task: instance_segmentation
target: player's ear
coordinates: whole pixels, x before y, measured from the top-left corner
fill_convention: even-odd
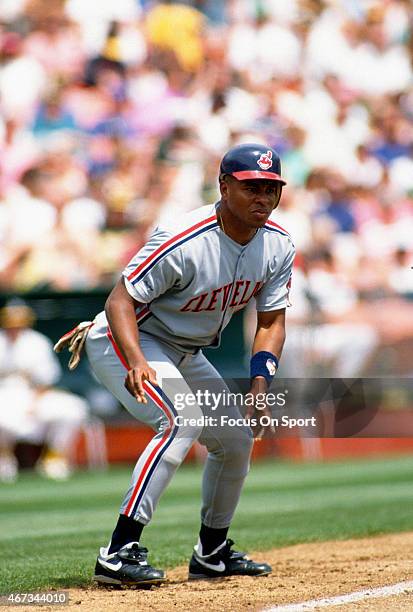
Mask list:
[[[219,184],[221,196],[223,197],[227,196],[228,192],[228,184],[226,178],[227,180],[227,175],[223,174],[219,176]]]

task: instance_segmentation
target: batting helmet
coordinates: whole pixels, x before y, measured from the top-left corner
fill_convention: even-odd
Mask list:
[[[221,162],[220,169],[220,175],[229,174],[233,176],[238,180],[259,179],[275,180],[285,186],[286,182],[281,176],[281,163],[278,153],[273,149],[265,145],[253,143],[247,143],[233,147],[226,153]]]

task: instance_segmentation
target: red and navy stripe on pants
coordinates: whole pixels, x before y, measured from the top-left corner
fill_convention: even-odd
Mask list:
[[[175,423],[175,418],[178,414],[172,403],[167,397],[160,387],[147,381],[143,381],[143,387],[146,393],[160,409],[168,419],[169,425],[147,458],[135,484],[128,503],[123,513],[127,516],[133,517],[147,488],[151,478],[164,454],[169,447],[176,436],[179,428]],[[125,359],[119,349],[108,326],[107,336],[113,347],[118,357],[125,369],[129,369]]]

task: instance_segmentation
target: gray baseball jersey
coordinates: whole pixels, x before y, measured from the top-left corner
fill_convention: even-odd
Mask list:
[[[258,311],[270,311],[284,308],[289,305],[288,297],[292,266],[295,250],[289,234],[270,217],[267,222],[245,246],[234,241],[219,228],[217,217],[217,204],[198,208],[176,220],[156,228],[146,244],[130,261],[123,273],[127,290],[134,299],[143,304],[136,311],[137,323],[140,329],[160,339],[175,348],[189,352],[208,346],[219,346],[221,332],[229,322],[234,312],[241,310],[254,296]],[[102,312],[96,319],[96,325],[108,325]]]

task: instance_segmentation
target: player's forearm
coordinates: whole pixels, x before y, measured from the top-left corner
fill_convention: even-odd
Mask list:
[[[258,330],[253,343],[252,354],[253,355],[261,351],[267,351],[274,354],[279,359],[280,359],[285,340],[285,329],[277,327],[270,330],[262,329]]]
[[[139,334],[136,322],[136,303],[125,289],[122,279],[115,287],[109,296],[105,306],[105,312],[107,317],[111,332],[116,343],[127,363],[131,368],[139,364],[145,360],[139,344]]]
[[[257,327],[252,349],[252,355],[253,355],[261,351],[267,351],[272,353],[279,359],[281,355],[286,336],[285,325],[285,316],[284,311],[280,312],[271,316],[274,313],[259,313]]]

